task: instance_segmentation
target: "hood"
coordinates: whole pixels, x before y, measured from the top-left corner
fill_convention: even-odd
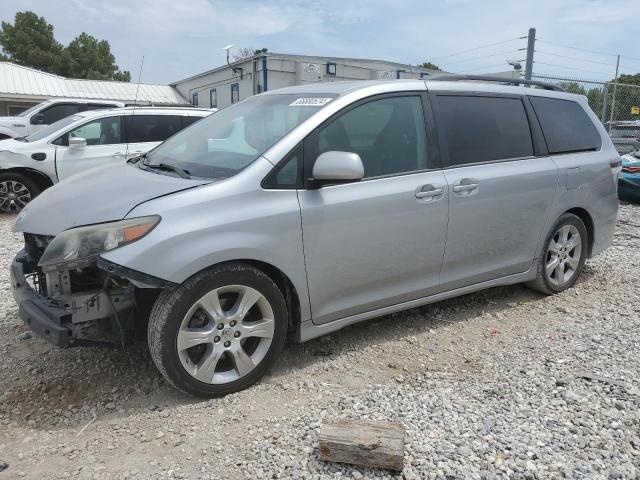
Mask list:
[[[162,196],[202,185],[211,182],[207,180],[189,180],[143,170],[134,165],[124,163],[95,168],[73,176],[46,190],[27,205],[18,216],[14,227],[14,231],[46,235],[55,235],[67,229],[79,226],[123,219],[131,209],[144,202]]]
[[[26,126],[29,120],[25,117],[10,117],[12,116],[7,117],[3,116],[4,117],[0,117],[0,125],[5,126],[11,126],[14,124],[20,124],[20,126]]]
[[[11,130],[16,132],[25,131],[24,129],[26,128],[29,121],[29,119],[24,117],[0,117],[0,128]]]

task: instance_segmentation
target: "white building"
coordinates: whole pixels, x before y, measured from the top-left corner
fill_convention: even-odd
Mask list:
[[[443,73],[428,69],[387,61],[374,60],[264,53],[195,75],[171,84],[184,97],[190,100],[193,106],[222,108],[257,93],[305,83],[350,80],[425,78],[432,74]]]
[[[127,104],[174,106],[188,105],[188,101],[179,94],[175,88],[165,85],[140,84],[124,82],[92,80],[69,79],[30,68],[7,62],[0,62],[0,116],[12,116],[46,99],[59,98],[68,98],[121,101]]]

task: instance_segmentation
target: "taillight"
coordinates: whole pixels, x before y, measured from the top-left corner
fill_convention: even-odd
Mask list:
[[[630,173],[634,174],[635,173],[640,173],[640,166],[622,166],[622,171],[626,173]]]
[[[617,177],[621,170],[622,166],[622,161],[620,157],[611,160],[610,163],[611,170],[614,177]]]

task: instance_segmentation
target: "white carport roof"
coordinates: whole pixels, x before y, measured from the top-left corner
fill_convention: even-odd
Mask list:
[[[7,62],[0,62],[0,97],[21,98],[32,98],[36,99],[61,97],[66,98],[99,99],[120,101],[132,104],[136,99],[136,90],[138,86],[136,83],[96,80],[69,79],[30,68]],[[140,84],[136,102],[143,104],[185,105],[190,103],[182,97],[174,87],[166,85]]]

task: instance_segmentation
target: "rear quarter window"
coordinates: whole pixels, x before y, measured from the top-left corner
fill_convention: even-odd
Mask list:
[[[571,100],[532,96],[530,100],[540,123],[547,146],[550,154],[557,154],[598,150],[601,146],[602,141],[598,131],[589,117],[580,104]]]

